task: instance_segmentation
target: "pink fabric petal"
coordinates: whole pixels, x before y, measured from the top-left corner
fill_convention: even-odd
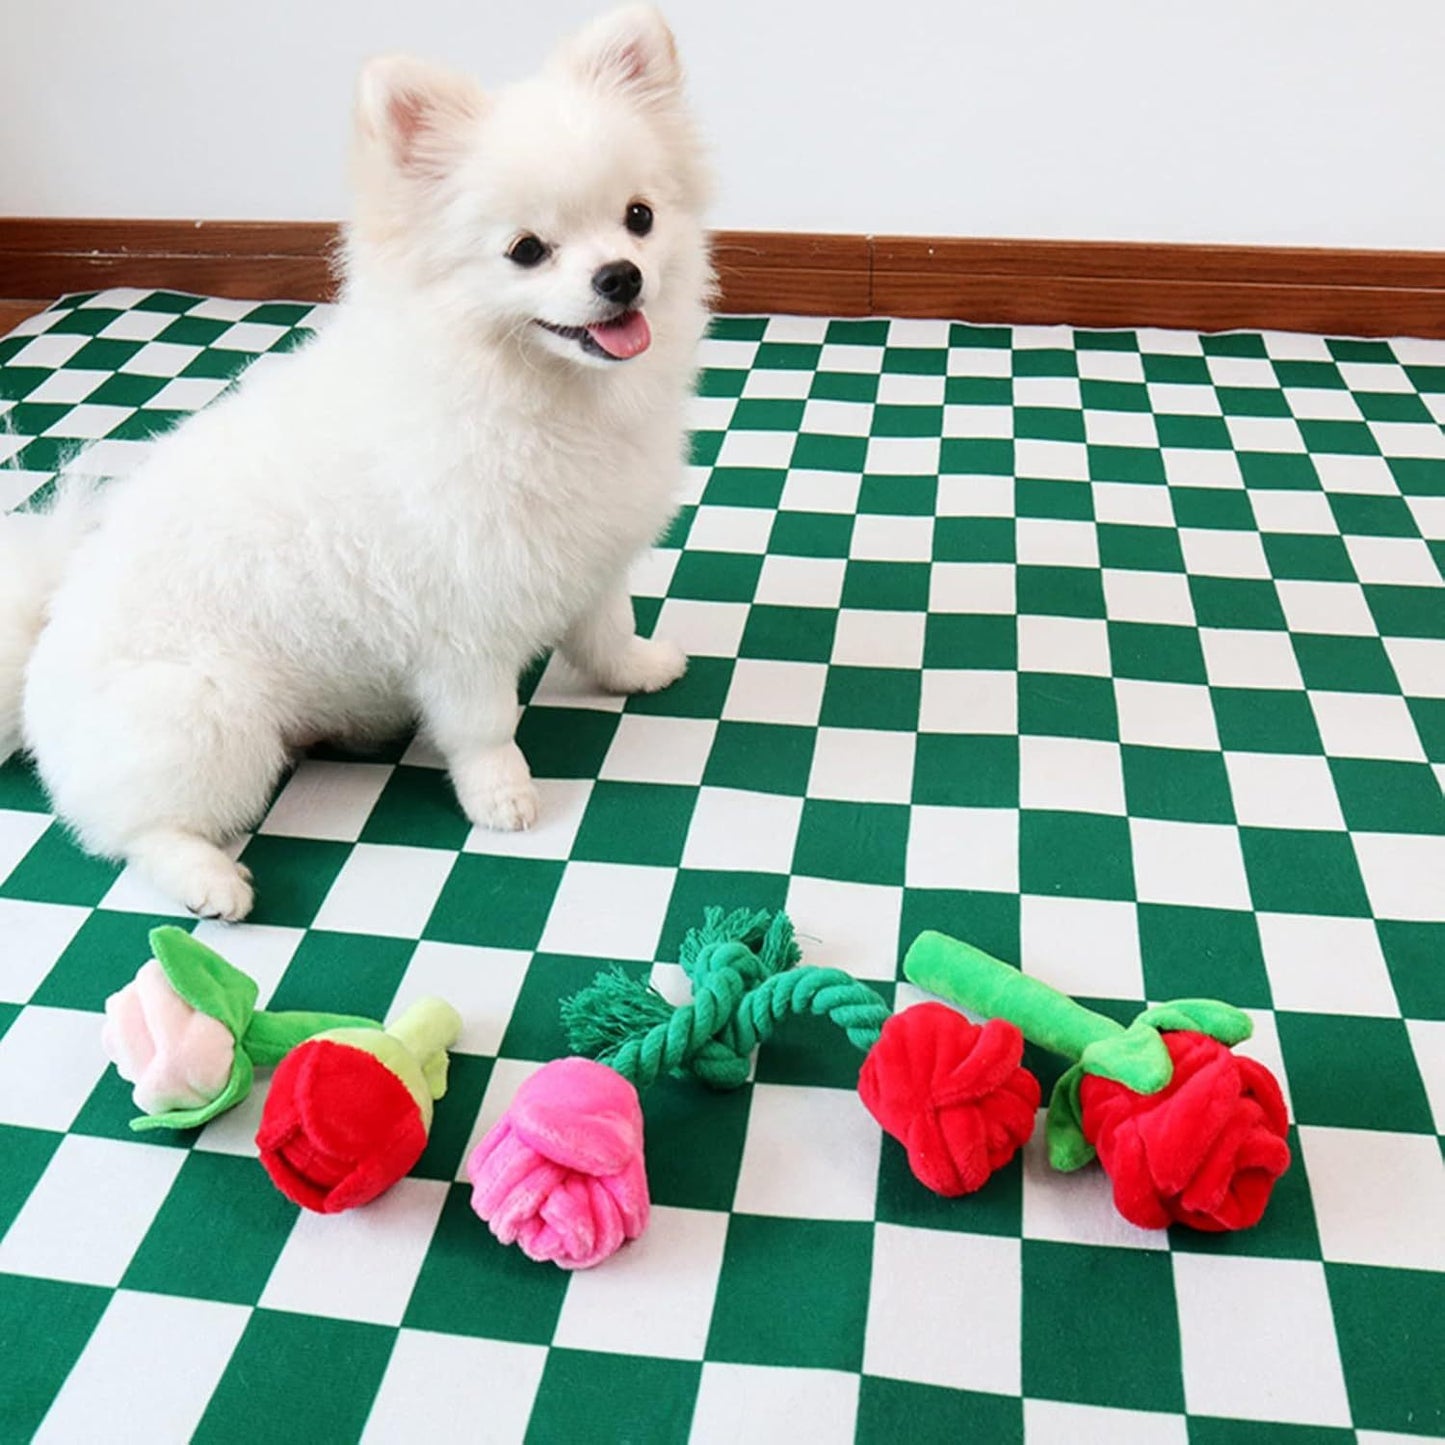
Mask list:
[[[641,1146],[642,1116],[636,1089],[613,1070],[590,1059],[567,1057],[550,1062],[530,1077],[519,1089],[507,1114],[512,1126],[529,1145],[565,1167],[593,1174],[615,1174]]]

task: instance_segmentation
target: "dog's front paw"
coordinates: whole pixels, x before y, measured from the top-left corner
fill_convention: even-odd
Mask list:
[[[524,757],[514,743],[453,768],[453,780],[463,811],[474,825],[498,831],[523,831],[535,825],[539,812],[539,798]]]
[[[688,657],[681,647],[667,639],[647,639],[634,636],[615,663],[597,680],[609,691],[622,694],[654,693],[667,687],[683,676],[687,669]]]
[[[244,919],[250,912],[254,903],[253,877],[249,868],[239,863],[231,863],[229,867],[223,866],[223,855],[212,867],[195,870],[182,901],[186,908],[200,918],[234,922]]]

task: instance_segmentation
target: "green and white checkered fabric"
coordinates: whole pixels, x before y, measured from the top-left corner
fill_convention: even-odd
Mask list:
[[[521,837],[470,830],[431,751],[413,742],[368,759],[317,751],[294,772],[243,851],[260,886],[253,920],[195,931],[256,976],[270,1005],[384,1014],[425,991],[450,997],[468,1021],[429,1148],[416,1173],[371,1208],[331,1219],[297,1213],[252,1159],[260,1097],[192,1137],[131,1136],[128,1097],[97,1043],[101,1004],[147,957],[146,930],[172,913],[140,880],[76,852],[21,759],[0,772],[0,1440],[612,1441],[1378,1441],[1445,1430],[1445,343],[727,317],[706,341],[687,506],[635,579],[640,621],[680,640],[695,659],[684,682],[655,698],[601,698],[551,664],[528,680],[520,740],[540,781],[543,822]],[[921,1190],[851,1091],[859,1057],[823,1025],[790,1024],[743,1092],[721,1097],[672,1082],[645,1097],[655,1218],[646,1239],[597,1271],[572,1277],[497,1246],[470,1211],[461,1162],[530,1070],[564,1050],[557,1001],[609,960],[675,989],[680,935],[709,903],[788,907],[812,961],[850,968],[902,1005],[919,996],[897,980],[902,947],[924,926],[964,936],[1118,1017],[1165,997],[1214,993],[1246,1007],[1291,1103],[1295,1162],[1258,1230],[1235,1237],[1140,1233],[1115,1215],[1100,1171],[1051,1175],[1036,1146],[973,1199],[945,1202]],[[0,501],[13,506],[44,485],[73,441],[101,439],[94,466],[126,471],[156,428],[211,400],[256,353],[286,350],[321,312],[114,290],[65,300],[0,343]],[[1058,1062],[1032,1055],[1047,1089]]]

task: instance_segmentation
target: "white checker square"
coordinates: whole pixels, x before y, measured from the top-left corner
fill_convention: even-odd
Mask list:
[[[942,375],[920,375],[885,371],[879,375],[878,403],[888,405],[942,406],[945,400],[946,380]]]
[[[102,439],[135,413],[130,407],[90,403],[83,403],[72,408],[41,434],[47,437],[70,438],[81,440]]]
[[[628,590],[633,597],[665,597],[674,575],[681,553],[678,549],[653,546],[635,558],[628,572]]]
[[[1349,391],[1304,387],[1284,387],[1282,392],[1289,410],[1297,420],[1343,420],[1358,421],[1362,419],[1362,413],[1358,402]],[[1337,460],[1333,454],[1322,454],[1315,458],[1318,471],[1320,462]],[[1351,457],[1343,460],[1356,460]]]
[[[722,715],[729,720],[817,726],[827,674],[827,665],[760,659],[739,659],[734,669]]]
[[[471,1337],[404,1329],[399,1331],[361,1438],[364,1445],[394,1445],[397,1441],[425,1439],[431,1445],[477,1445],[479,1424],[484,1420],[488,1445],[521,1445],[547,1359],[547,1347]]]
[[[1212,386],[1200,384],[1151,382],[1146,385],[1151,409],[1156,416],[1222,416],[1222,408],[1217,393]]]
[[[1379,919],[1438,922],[1445,921],[1445,837],[1421,834],[1353,833],[1351,838],[1374,916]]]
[[[1411,1019],[1406,1022],[1407,1032],[1430,1104],[1437,1134],[1445,1134],[1445,1020],[1429,1020]]]
[[[1120,678],[1114,684],[1118,714],[1120,742],[1128,744],[1212,750],[1220,746],[1208,687],[1197,685]]]
[[[1101,740],[1025,735],[1020,738],[1020,807],[1027,809],[1075,811],[1121,815],[1126,811],[1120,746]]]
[[[1378,495],[1398,495],[1398,487],[1388,463],[1383,457],[1320,455],[1313,459],[1316,470],[1320,478],[1322,491],[1328,494]]]
[[[23,1008],[0,1039],[0,1123],[56,1131],[68,1129],[109,1065],[100,1043],[102,1017],[96,1012],[32,1005]]]
[[[698,347],[698,359],[701,366],[710,368],[744,370],[751,369],[758,349],[758,341],[750,340],[704,336]]]
[[[1022,1270],[1020,1240],[1008,1237],[879,1224],[875,1232],[863,1369],[870,1375],[931,1385],[1009,1395],[1021,1392]]]
[[[251,1311],[242,1305],[124,1290],[114,1295],[32,1439],[38,1445],[62,1445],[98,1437],[102,1429],[107,1445],[150,1445],[154,1442],[188,1440],[192,1437],[245,1329]],[[145,1380],[144,1389],[126,1389],[128,1383]],[[163,1358],[165,1369],[155,1366]]]
[[[1232,451],[1195,449],[1164,448],[1161,452],[1166,479],[1170,486],[1218,490],[1242,490],[1245,484],[1237,457]]]
[[[912,732],[819,727],[807,790],[808,797],[846,801],[907,804],[911,797],[916,736]]]
[[[947,404],[943,412],[942,436],[948,438],[958,437],[976,439],[984,438],[1007,439],[1013,437],[1014,419],[1012,406],[1005,405]]]
[[[674,642],[690,656],[733,657],[737,655],[748,618],[748,604],[742,603],[669,598],[662,603],[654,635]]]
[[[912,888],[960,889],[972,891],[1018,892],[1019,880],[1019,811],[1008,809],[917,806],[912,807],[906,861],[906,884]]]
[[[1021,900],[1020,924],[1022,957],[1026,971],[1067,994],[1095,998],[1139,999],[1145,995],[1137,912],[1133,903],[1112,900],[1026,895]]]
[[[951,376],[986,377],[1012,377],[1012,355],[1008,347],[969,347],[951,347],[948,354],[947,373]]]
[[[1326,497],[1317,491],[1257,490],[1249,493],[1249,499],[1259,531],[1264,534],[1336,535],[1339,528]]]
[[[1361,583],[1441,587],[1441,574],[1426,543],[1415,538],[1368,536],[1347,536],[1345,543],[1357,577]],[[1445,611],[1445,590],[1438,599],[1438,607]]]
[[[821,344],[825,339],[829,324],[828,319],[820,317],[787,315],[772,315],[768,320],[765,336],[768,342],[790,342],[806,344]]]
[[[1186,1408],[1191,1414],[1306,1425],[1349,1427],[1351,1418],[1323,1265],[1315,1261],[1260,1258],[1179,1252],[1171,1256],[1179,1320]]]
[[[401,1323],[448,1192],[446,1181],[407,1177],[399,1181],[368,1206],[332,1216],[301,1210],[275,1263],[259,1302],[260,1307],[396,1327]]]
[[[748,375],[743,387],[742,396],[749,399],[755,398],[805,400],[808,396],[813,376],[811,371],[795,370],[753,370]]]
[[[1233,447],[1238,452],[1251,452],[1305,454],[1307,450],[1298,422],[1291,418],[1252,416],[1228,416],[1226,423]]]
[[[1253,532],[1217,529],[1180,528],[1179,538],[1187,571],[1192,575],[1213,577],[1267,579],[1271,574],[1260,536]]]
[[[764,558],[753,600],[761,604],[836,608],[841,599],[847,563],[845,559],[801,557],[770,554]]]
[[[497,1055],[530,962],[530,954],[524,951],[422,940],[417,944],[389,1010],[392,1018],[423,997],[439,997],[449,1002],[461,1016],[464,1024],[455,1051],[481,1055]]]
[[[149,342],[172,324],[176,318],[171,313],[139,310],[124,310],[97,333],[99,337],[107,339]]]
[[[869,439],[865,463],[866,472],[876,475],[928,476],[937,475],[940,462],[941,440],[937,437],[910,437],[874,436]]]
[[[925,669],[921,676],[919,731],[928,733],[1011,734],[1018,729],[1017,675],[1006,671],[963,669],[951,670]]]
[[[718,725],[710,719],[630,714],[623,714],[599,771],[601,780],[694,785],[701,783]]]
[[[1083,409],[1078,378],[1063,376],[1036,376],[1015,374],[1013,380],[1013,401],[1017,408],[1061,408],[1076,411]],[[1019,340],[1015,331],[1016,348]]]
[[[0,899],[0,939],[4,940],[4,956],[0,971],[0,1002],[25,1004],[68,946],[90,914],[90,910],[80,906],[48,904],[15,899]]]
[[[774,518],[772,509],[728,506],[710,506],[705,504],[697,508],[688,530],[687,543],[688,549],[726,553],[759,554],[766,552]]]
[[[1108,618],[1117,621],[1192,626],[1196,618],[1187,576],[1181,573],[1106,568],[1101,575]]]
[[[797,437],[792,431],[751,431],[730,429],[726,432],[715,464],[724,467],[783,469],[788,466]]]
[[[389,765],[353,762],[334,762],[304,759],[286,782],[257,830],[263,834],[352,842],[356,841],[393,771]]]
[[[1376,694],[1319,691],[1309,693],[1309,699],[1325,750],[1330,756],[1405,761],[1425,761],[1425,754],[1409,710],[1403,698]]]
[[[681,861],[686,868],[751,871],[787,874],[791,868],[803,803],[801,798],[724,788],[704,787],[699,790]]]
[[[53,371],[25,397],[26,404],[43,403],[55,403],[74,404],[84,400],[109,378],[109,372],[76,369]]]
[[[1238,823],[1242,826],[1297,829],[1344,830],[1345,826],[1328,760],[1322,756],[1228,752],[1224,757]]]
[[[607,959],[650,960],[655,956],[676,873],[670,868],[573,861],[569,863],[558,887],[540,944],[541,951]]]
[[[716,1363],[709,1361],[703,1367],[689,1435],[689,1445],[737,1445],[739,1438],[739,1403],[746,1402],[746,1436],[751,1445],[854,1445],[861,1378],[856,1373],[818,1369]]]
[[[52,369],[63,367],[91,338],[83,334],[46,333],[36,336],[10,358],[6,365],[25,368]],[[45,313],[31,319],[33,324],[50,324],[53,319]]]
[[[1096,525],[1091,521],[1021,517],[1016,524],[1017,560],[1019,564],[1095,568],[1100,565]]]
[[[1416,698],[1445,698],[1445,640],[1422,638],[1385,638],[1384,645],[1403,695]]]
[[[851,343],[825,342],[821,349],[816,370],[823,372],[839,372],[853,374],[877,375],[881,372],[885,351],[885,347]]]
[[[256,1136],[260,1127],[271,1082],[271,1076],[264,1071],[247,1097],[233,1108],[219,1115],[203,1126],[193,1147],[198,1151],[222,1154],[234,1157],[255,1159],[259,1157]]]
[[[1071,480],[1085,482],[1090,479],[1090,464],[1088,450],[1084,443],[1038,439],[1020,439],[1015,442],[1015,474],[1033,479],[1048,480]]]
[[[730,396],[703,396],[693,395],[688,402],[688,422],[692,429],[704,432],[722,432],[727,429],[736,410],[737,398]]]
[[[936,613],[957,613],[1011,615],[1016,611],[1016,586],[1014,565],[1006,563],[969,563],[937,562],[931,567],[929,610]]]
[[[854,1090],[849,1089],[756,1083],[753,1087],[747,1130],[733,1205],[735,1212],[794,1218],[869,1221],[873,1219],[882,1134]]]
[[[592,791],[593,783],[588,779],[542,779],[534,779],[539,797],[539,819],[531,829],[509,832],[478,826],[472,828],[463,846],[462,852],[524,858],[565,859],[569,855]]]
[[[1185,823],[1150,819],[1130,819],[1137,896],[1139,901],[1220,908],[1250,909],[1251,899],[1238,831],[1230,825]]]
[[[916,669],[922,667],[927,616],[921,612],[905,612],[843,608],[839,610],[831,658],[832,664],[870,667]]]
[[[1256,387],[1276,390],[1279,384],[1277,375],[1270,361],[1263,358],[1216,355],[1207,355],[1206,363],[1213,385],[1217,387]]]
[[[791,470],[788,475],[779,501],[779,510],[851,515],[855,513],[861,488],[861,476],[828,471]]]
[[[1175,524],[1171,494],[1167,488],[1130,483],[1098,482],[1092,485],[1095,521],[1101,523],[1171,527]]]
[[[1425,540],[1445,540],[1445,496],[1438,497],[1410,497],[1405,499],[1417,528]]]
[[[617,713],[625,707],[625,696],[606,691],[591,678],[580,671],[558,649],[549,657],[531,697],[530,706],[554,706]]]
[[[795,876],[790,879],[785,907],[801,938],[807,939],[807,962],[845,970],[856,977],[890,982],[896,977],[900,940],[902,888]]]
[[[572,1272],[551,1343],[564,1348],[688,1360],[703,1359],[718,1285],[728,1225],[728,1213],[696,1209],[653,1206],[647,1231],[615,1256],[607,1268]]]
[[[1275,584],[1289,628],[1294,632],[1324,634],[1339,636],[1375,636],[1377,628],[1361,587],[1352,582],[1280,579]]]
[[[990,476],[945,475],[938,478],[936,501],[936,516],[1012,517],[1014,508],[1014,482],[1010,476]]]
[[[177,378],[184,369],[201,354],[203,348],[197,346],[153,341],[141,347],[135,354],[120,365],[119,372],[161,378]]]
[[[873,407],[871,403],[815,398],[808,401],[805,407],[800,430],[805,434],[826,436],[867,437],[871,429]]]
[[[1209,684],[1215,687],[1247,688],[1269,690],[1303,690],[1303,679],[1288,633],[1266,630],[1226,629],[1203,628],[1199,634]]]
[[[1030,615],[1022,615],[1017,620],[1018,665],[1020,672],[1051,673],[1108,677],[1111,672],[1111,651],[1107,622],[1101,619]]]
[[[451,871],[455,855],[447,850],[403,846],[358,843],[352,848],[317,913],[314,928],[412,938],[419,938]]]
[[[57,1280],[113,1287],[118,1285],[185,1162],[185,1150],[78,1135],[64,1137],[0,1243],[0,1270]]]
[[[304,928],[250,923],[232,924],[214,920],[200,920],[193,931],[193,937],[210,947],[253,978],[258,988],[257,1007],[265,1008],[305,935]]]
[[[1023,1402],[1025,1439],[1029,1445],[1188,1445],[1187,1421],[1183,1415],[1027,1398]]]
[[[933,517],[862,514],[855,519],[850,545],[850,557],[861,560],[916,562],[928,562],[932,557],[934,522]]]
[[[1107,445],[1153,449],[1158,447],[1159,439],[1154,416],[1148,413],[1099,410],[1085,410],[1084,415],[1086,440],[1089,445]]]
[[[951,343],[951,323],[947,320],[931,318],[896,318],[889,321],[888,346],[892,348],[915,347],[929,349],[942,349]]]
[[[1145,378],[1142,358],[1138,352],[1128,351],[1081,349],[1076,352],[1077,367],[1080,379],[1121,381],[1142,383]]]
[[[1397,423],[1376,421],[1368,423],[1371,434],[1385,456],[1393,458],[1416,458],[1439,459],[1445,456],[1445,435],[1437,424]]]
[[[1368,919],[1285,914],[1259,913],[1257,922],[1273,1004],[1279,1010],[1308,1013],[1399,1018],[1400,1010],[1374,924]]]
[[[253,322],[238,322],[210,343],[212,348],[218,350],[230,350],[255,353],[267,352],[287,334],[289,327]]]

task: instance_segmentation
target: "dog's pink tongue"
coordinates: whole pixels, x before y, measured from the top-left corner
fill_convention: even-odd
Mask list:
[[[645,315],[640,311],[630,311],[612,321],[590,325],[586,328],[595,343],[611,356],[617,359],[627,359],[637,356],[647,349],[651,342],[651,331]]]

